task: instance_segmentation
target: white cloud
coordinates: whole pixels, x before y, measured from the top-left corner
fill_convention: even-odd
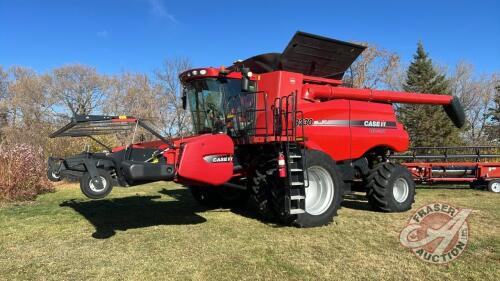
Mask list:
[[[148,1],[150,8],[150,13],[159,18],[165,18],[176,24],[179,23],[177,19],[171,14],[169,13],[161,0],[148,0]]]

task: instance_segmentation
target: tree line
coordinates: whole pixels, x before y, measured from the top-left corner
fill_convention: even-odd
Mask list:
[[[65,155],[82,149],[83,141],[75,139],[48,139],[49,133],[62,126],[75,114],[99,114],[118,115],[125,114],[148,119],[167,137],[191,134],[190,114],[182,109],[181,87],[178,75],[191,66],[189,59],[181,58],[166,59],[157,69],[149,73],[124,72],[110,75],[99,73],[94,67],[78,64],[61,66],[45,73],[39,73],[29,68],[21,66],[0,67],[0,142],[6,145],[14,143],[25,143],[42,148],[47,155],[54,154]],[[396,90],[442,94],[452,94],[459,97],[464,107],[467,118],[467,127],[457,130],[443,113],[441,107],[420,105],[400,105],[396,108],[400,119],[409,131],[413,146],[468,145],[485,145],[500,141],[500,115],[499,110],[500,96],[499,73],[477,75],[472,64],[461,62],[450,71],[433,62],[420,42],[413,60],[405,69],[398,54],[364,43],[368,48],[345,74],[345,85],[362,88],[382,88]]]
[[[403,124],[409,133],[412,146],[443,146],[466,145],[474,146],[485,145],[500,145],[500,73],[474,73],[474,65],[461,61],[450,70],[447,67],[434,63],[421,42],[419,42],[413,59],[408,67],[403,67],[397,54],[366,43],[367,48],[347,73],[345,81],[349,85],[360,88],[384,88],[399,91],[450,95],[458,97],[464,109],[467,121],[465,127],[461,129],[455,128],[440,106],[418,105],[407,104],[395,105],[399,119]]]
[[[46,73],[38,73],[29,68],[20,66],[0,67],[0,140],[4,146],[21,142],[43,148],[47,155],[56,154],[66,155],[82,150],[83,144],[89,141],[75,138],[67,139],[63,138],[49,139],[48,135],[68,122],[74,114],[84,114],[127,115],[148,119],[164,136],[171,137],[190,134],[189,114],[182,109],[181,88],[178,75],[190,67],[190,60],[183,58],[166,59],[161,66],[154,70],[151,74],[127,72],[111,75],[99,73],[94,67],[78,64],[61,66]]]

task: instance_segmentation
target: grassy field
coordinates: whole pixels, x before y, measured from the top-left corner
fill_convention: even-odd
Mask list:
[[[443,266],[428,264],[420,261],[399,244],[398,235],[412,212],[389,214],[372,212],[362,196],[354,195],[346,199],[334,223],[326,227],[303,229],[266,224],[245,211],[217,210],[208,211],[201,208],[191,199],[189,191],[173,184],[157,183],[128,189],[116,188],[108,199],[94,201],[86,200],[75,185],[61,185],[55,193],[42,195],[34,202],[0,207],[0,280],[53,279],[74,280],[97,279],[125,279],[140,280],[163,279],[198,280],[337,280],[497,280],[500,275],[500,216],[500,195],[466,189],[418,189],[416,207],[432,201],[446,202],[456,206],[475,210],[469,219],[471,231],[468,248],[457,261]]]

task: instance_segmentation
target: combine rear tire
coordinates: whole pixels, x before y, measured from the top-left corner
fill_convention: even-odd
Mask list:
[[[491,192],[498,193],[500,192],[500,180],[493,180],[488,183],[487,190]]]
[[[367,178],[367,196],[369,202],[375,210],[390,212],[403,212],[411,209],[415,194],[415,184],[408,170],[401,165],[388,162],[378,164],[373,170],[372,170]]]
[[[102,183],[102,187],[100,189],[92,180],[88,172],[84,174],[80,180],[80,187],[83,194],[92,199],[100,199],[105,197],[111,192],[112,188],[112,179],[108,170],[98,169],[99,176]]]
[[[201,205],[207,208],[217,208],[221,207],[228,208],[239,207],[244,205],[248,199],[248,194],[246,191],[233,188],[229,187],[217,186],[188,186],[192,194],[194,199]]]

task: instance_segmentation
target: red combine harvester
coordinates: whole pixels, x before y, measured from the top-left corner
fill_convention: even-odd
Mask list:
[[[197,201],[205,205],[238,205],[250,198],[262,215],[301,227],[310,227],[328,224],[336,214],[340,206],[343,194],[361,186],[366,191],[369,202],[375,209],[391,212],[399,212],[411,209],[415,193],[415,184],[406,167],[387,161],[391,152],[402,152],[408,150],[409,138],[402,124],[398,123],[392,103],[409,103],[441,105],[457,127],[464,124],[464,113],[457,99],[451,96],[351,88],[343,86],[342,79],[344,73],[366,47],[297,31],[283,53],[268,53],[237,62],[228,68],[196,68],[181,73],[184,107],[191,111],[195,136],[179,139],[166,140],[148,126],[144,127],[157,137],[160,141],[137,143],[113,149],[107,153],[85,153],[65,159],[50,158],[49,176],[54,180],[69,176],[80,178],[82,192],[92,198],[101,198],[108,194],[114,184],[125,186],[158,180],[171,180],[188,186]],[[51,136],[90,136],[93,132],[104,133],[147,125],[144,121],[130,117],[88,116],[77,116],[64,128],[56,132]]]
[[[469,147],[416,147],[411,149],[409,153],[402,154],[391,156],[390,158],[405,161],[402,165],[406,166],[412,174],[415,182],[423,184],[442,184],[469,183],[471,188],[485,188],[489,191],[497,193],[500,192],[500,162],[496,161],[484,161],[487,160],[500,160],[500,147],[489,146]]]

